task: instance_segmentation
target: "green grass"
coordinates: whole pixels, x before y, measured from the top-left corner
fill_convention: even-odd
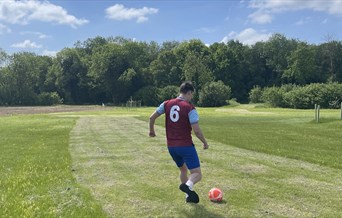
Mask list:
[[[322,117],[318,125],[314,120],[314,115],[313,110],[266,109],[261,109],[247,108],[243,106],[238,109],[234,108],[220,109],[216,111],[212,109],[199,110],[201,114],[201,122],[203,130],[208,138],[219,142],[246,149],[305,161],[339,169],[342,169],[342,145],[341,140],[342,124],[342,120],[339,120],[339,110],[325,110],[321,111]]]
[[[130,111],[118,107],[108,111],[63,113],[47,115],[0,117],[0,147],[6,153],[0,153],[1,162],[0,205],[0,217],[194,217],[338,217],[342,212],[341,198],[342,194],[342,169],[340,134],[342,126],[338,110],[323,110],[321,123],[317,124],[313,120],[313,110],[271,109],[253,105],[235,105],[230,107],[216,108],[198,108],[201,127],[211,146],[208,150],[203,150],[199,141],[195,139],[202,166],[203,180],[194,187],[201,197],[200,205],[184,204],[184,194],[178,190],[179,180],[179,172],[168,153],[165,144],[165,130],[163,126],[164,116],[157,120],[156,138],[148,138],[148,117],[155,108],[142,108]],[[207,192],[214,186],[221,188],[224,192],[224,201],[218,204],[208,201]]]
[[[60,118],[51,116],[39,115],[25,116],[0,117],[0,207],[0,217],[103,217],[104,215],[100,205],[93,198],[88,190],[83,188],[77,184],[71,170],[71,158],[68,149],[69,133],[75,123],[76,118]]]

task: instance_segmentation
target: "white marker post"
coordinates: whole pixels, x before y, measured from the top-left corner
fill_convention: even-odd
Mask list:
[[[319,123],[320,115],[320,105],[318,105],[317,108],[317,123]]]
[[[314,107],[315,111],[315,120],[317,123],[317,104],[315,104],[315,109]]]

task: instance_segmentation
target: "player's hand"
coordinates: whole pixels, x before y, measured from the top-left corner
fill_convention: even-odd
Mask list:
[[[152,132],[150,132],[149,135],[151,137],[155,137],[156,135],[154,131]]]
[[[203,144],[203,148],[206,149],[210,148],[209,147],[209,144],[205,143],[207,144]]]

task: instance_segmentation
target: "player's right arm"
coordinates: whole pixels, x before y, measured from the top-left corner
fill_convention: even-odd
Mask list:
[[[200,139],[203,144],[203,148],[208,150],[209,146],[202,132],[201,128],[200,128],[198,123],[199,121],[199,117],[197,112],[196,109],[194,109],[190,111],[189,116],[189,120],[192,128],[197,138]]]
[[[154,137],[156,136],[154,128],[155,120],[162,114],[159,114],[156,110],[150,117],[149,126],[150,132],[149,130],[149,135],[150,137]]]
[[[209,146],[202,132],[201,128],[200,128],[198,123],[195,123],[191,125],[194,132],[197,138],[203,143],[203,147],[204,149],[208,149],[209,147]]]
[[[165,113],[164,104],[163,102],[157,109],[156,111],[152,113],[149,119],[149,135],[150,137],[154,137],[156,136],[154,128],[155,121],[158,117],[164,113]]]

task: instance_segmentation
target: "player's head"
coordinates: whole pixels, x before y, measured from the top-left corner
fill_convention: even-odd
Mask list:
[[[194,88],[194,86],[193,86],[191,81],[186,81],[182,83],[180,87],[180,94],[184,95],[183,96],[187,101],[191,101],[191,100],[193,96]]]

